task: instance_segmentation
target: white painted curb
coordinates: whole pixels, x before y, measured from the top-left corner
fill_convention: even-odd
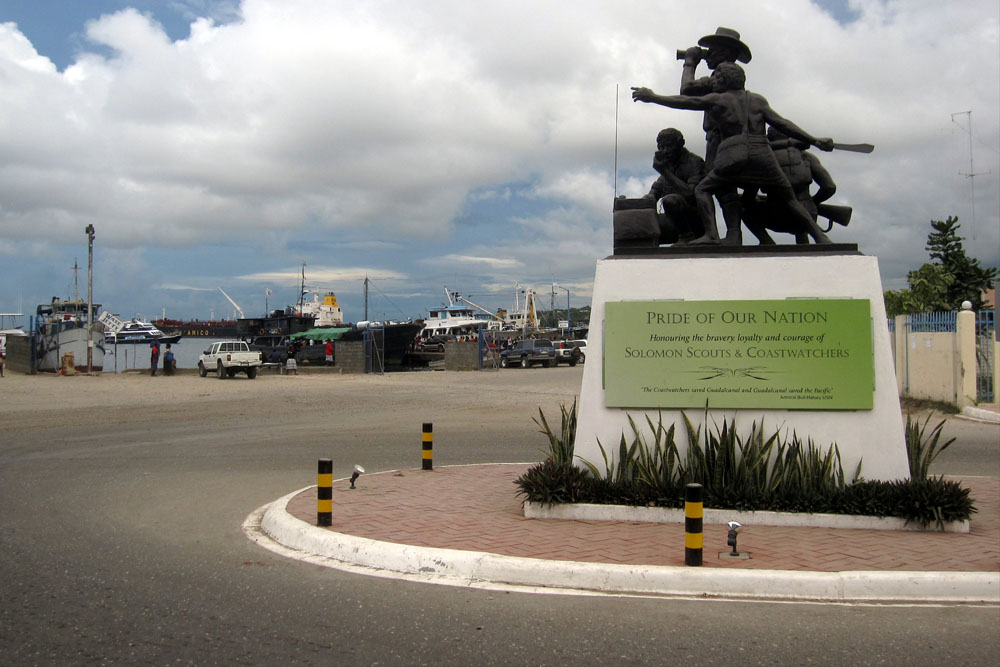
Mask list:
[[[961,415],[967,417],[981,421],[996,423],[1000,423],[1000,413],[971,406],[965,406],[962,410]]]
[[[666,596],[804,600],[850,602],[893,601],[1000,603],[1000,573],[968,572],[816,572],[622,565],[560,561],[504,556],[489,553],[403,545],[342,534],[309,524],[287,513],[287,503],[304,488],[287,495],[262,508],[260,530],[283,547],[333,560],[323,565],[363,567],[453,585],[478,585],[485,582],[501,585],[535,587],[557,592],[577,590],[619,594],[642,594]]]
[[[932,532],[937,530],[935,525],[924,527],[918,524],[907,524],[903,518],[828,514],[704,509],[703,524],[725,524],[730,521],[736,521],[746,526],[783,526]],[[684,509],[578,503],[545,505],[527,500],[524,504],[524,514],[526,518],[543,519],[669,523],[684,523]],[[945,522],[943,532],[960,533],[970,533],[970,521]]]

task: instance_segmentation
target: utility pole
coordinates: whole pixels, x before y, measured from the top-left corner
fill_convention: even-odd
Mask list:
[[[567,336],[571,338],[571,330],[570,301],[570,290],[563,286],[554,284],[553,287],[567,291]]]
[[[566,291],[567,293],[567,336],[572,337],[571,317],[570,312],[570,291],[567,287]]]
[[[87,316],[87,334],[88,338],[87,351],[87,371],[88,375],[92,372],[93,350],[94,345],[92,328],[93,310],[93,246],[95,235],[95,230],[94,225],[90,224],[84,229],[88,236],[88,293]]]
[[[364,321],[368,321],[369,318],[368,313],[369,282],[368,276],[366,274],[364,281],[363,297],[364,301]]]
[[[552,315],[552,329],[559,329],[559,320],[556,316],[556,284],[552,282],[552,290],[551,297],[549,300],[549,311]]]

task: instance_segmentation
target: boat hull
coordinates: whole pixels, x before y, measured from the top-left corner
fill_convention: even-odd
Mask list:
[[[165,334],[161,336],[151,336],[143,334],[137,334],[105,335],[105,345],[140,344],[149,344],[156,342],[162,344],[176,344],[183,336],[178,333],[176,334]]]
[[[104,335],[96,326],[88,333],[86,327],[71,326],[73,323],[52,323],[41,326],[41,339],[39,343],[37,370],[42,371],[58,372],[63,366],[62,360],[65,355],[71,354],[73,358],[72,364],[75,370],[83,372],[87,371],[87,362],[88,340],[92,342],[91,371],[103,371],[105,348]]]
[[[200,337],[218,339],[238,338],[238,333],[236,321],[201,321],[197,320],[189,321],[166,319],[153,320],[153,324],[162,330],[176,332],[182,337],[188,338],[193,337]]]

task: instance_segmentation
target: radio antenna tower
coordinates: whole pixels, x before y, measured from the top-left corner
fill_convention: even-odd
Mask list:
[[[614,172],[613,176],[614,186],[614,198],[617,198],[618,160],[618,136],[619,114],[619,84],[616,85],[615,121],[614,144]]]
[[[976,176],[985,175],[991,173],[990,171],[984,172],[975,172],[973,158],[973,138],[971,116],[972,110],[962,112],[958,112],[951,114],[951,121],[968,134],[969,148],[969,162],[970,164],[968,173],[959,171],[959,174],[969,179],[970,185],[971,222],[972,232],[972,239],[976,240],[975,188],[974,185],[974,180]],[[955,121],[955,116],[967,115],[967,129]]]

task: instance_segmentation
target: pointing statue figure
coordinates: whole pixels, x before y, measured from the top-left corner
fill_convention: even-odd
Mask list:
[[[723,63],[717,66],[712,77],[713,92],[702,96],[673,95],[664,97],[645,87],[633,87],[632,100],[663,105],[671,108],[706,111],[719,131],[721,139],[708,175],[695,187],[695,196],[701,220],[707,234],[694,242],[709,243],[716,241],[707,230],[717,230],[713,195],[722,192],[730,192],[736,187],[756,187],[764,189],[787,211],[797,226],[806,230],[816,243],[832,243],[796,198],[791,185],[773,155],[764,132],[769,124],[785,134],[826,151],[833,150],[833,140],[828,138],[817,139],[774,111],[763,96],[745,90],[745,72],[736,63]],[[741,225],[728,226],[725,245],[742,245]]]

